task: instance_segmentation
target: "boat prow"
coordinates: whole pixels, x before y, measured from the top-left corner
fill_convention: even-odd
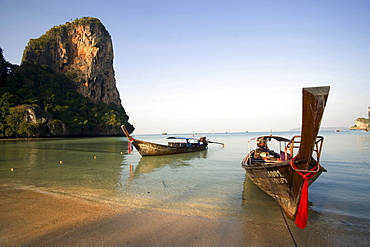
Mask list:
[[[330,88],[329,85],[325,87],[317,87],[303,88],[302,92],[303,96],[302,117],[301,140],[299,150],[296,157],[297,160],[303,159],[307,159],[308,163],[314,149],[316,138],[318,134],[327,100]],[[303,168],[307,169],[308,164]]]

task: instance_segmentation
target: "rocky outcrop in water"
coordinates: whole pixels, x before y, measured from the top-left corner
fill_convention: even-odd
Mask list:
[[[357,118],[355,121],[355,125],[350,128],[350,129],[355,130],[363,130],[370,131],[370,105],[368,108],[368,118]]]
[[[116,87],[115,73],[113,67],[113,47],[111,37],[109,33],[104,26],[97,18],[86,17],[52,28],[39,38],[30,40],[23,54],[22,63],[29,62],[48,66],[57,72],[65,73],[68,77],[74,81],[77,87],[77,91],[84,96],[89,98],[94,102],[102,102],[108,104],[113,103],[118,106],[122,106],[119,93]]]
[[[367,118],[359,118],[355,120],[355,125],[351,127],[351,129],[356,130],[370,130],[370,118],[366,119]]]

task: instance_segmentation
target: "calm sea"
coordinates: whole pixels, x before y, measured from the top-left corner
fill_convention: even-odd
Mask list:
[[[155,210],[191,216],[214,217],[233,220],[256,221],[268,218],[270,222],[279,222],[282,218],[278,207],[274,201],[246,178],[245,171],[241,166],[241,161],[248,152],[247,141],[251,138],[265,133],[227,133],[223,134],[207,134],[207,139],[224,142],[225,146],[210,144],[208,151],[194,153],[154,157],[141,157],[135,149],[132,154],[127,154],[127,137],[99,138],[86,138],[21,141],[0,141],[0,188],[26,188],[69,195],[90,200],[116,204],[131,208],[138,208],[146,210]],[[310,211],[310,224],[327,224],[336,223],[347,226],[356,225],[368,229],[370,225],[370,133],[362,131],[324,131],[319,133],[325,137],[321,160],[321,164],[327,169],[311,187],[309,191]],[[166,143],[166,136],[158,135],[140,135],[135,138],[160,143]],[[280,135],[290,139],[297,132],[277,132],[273,135]]]

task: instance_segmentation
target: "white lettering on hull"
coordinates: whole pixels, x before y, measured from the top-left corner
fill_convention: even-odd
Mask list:
[[[281,184],[288,183],[287,179],[281,174],[279,170],[273,170],[271,171],[267,171],[268,177],[270,177],[272,181],[276,184]]]

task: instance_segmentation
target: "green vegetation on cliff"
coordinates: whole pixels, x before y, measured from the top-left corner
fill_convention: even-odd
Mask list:
[[[355,125],[351,127],[351,129],[370,130],[370,118],[357,118],[355,122],[356,123]]]
[[[100,25],[103,27],[104,27],[101,23],[99,19],[91,17],[82,17],[84,18],[76,19],[71,22],[66,22],[65,24],[57,26],[55,26],[49,30],[46,34],[61,34],[67,27],[67,29],[71,29],[76,26],[79,25]],[[104,29],[106,30],[105,27]]]
[[[46,49],[48,48],[46,47],[56,41],[53,38],[46,35],[42,35],[42,36],[36,39],[30,39],[28,46],[32,47],[35,51],[36,54],[40,55]]]
[[[58,124],[64,123],[67,127],[70,136],[88,136],[109,134],[114,134],[121,124],[125,124],[131,131],[134,127],[128,123],[128,117],[123,108],[114,104],[94,103],[89,99],[84,97],[76,92],[75,85],[66,75],[55,73],[47,67],[29,63],[25,63],[20,66],[12,65],[6,62],[0,49],[0,65],[3,83],[0,84],[0,138],[11,138],[41,136],[50,136],[50,131],[47,130]],[[42,108],[44,118],[40,119],[36,122],[27,120],[26,114],[31,106],[37,106]],[[2,72],[6,71],[5,76]]]

